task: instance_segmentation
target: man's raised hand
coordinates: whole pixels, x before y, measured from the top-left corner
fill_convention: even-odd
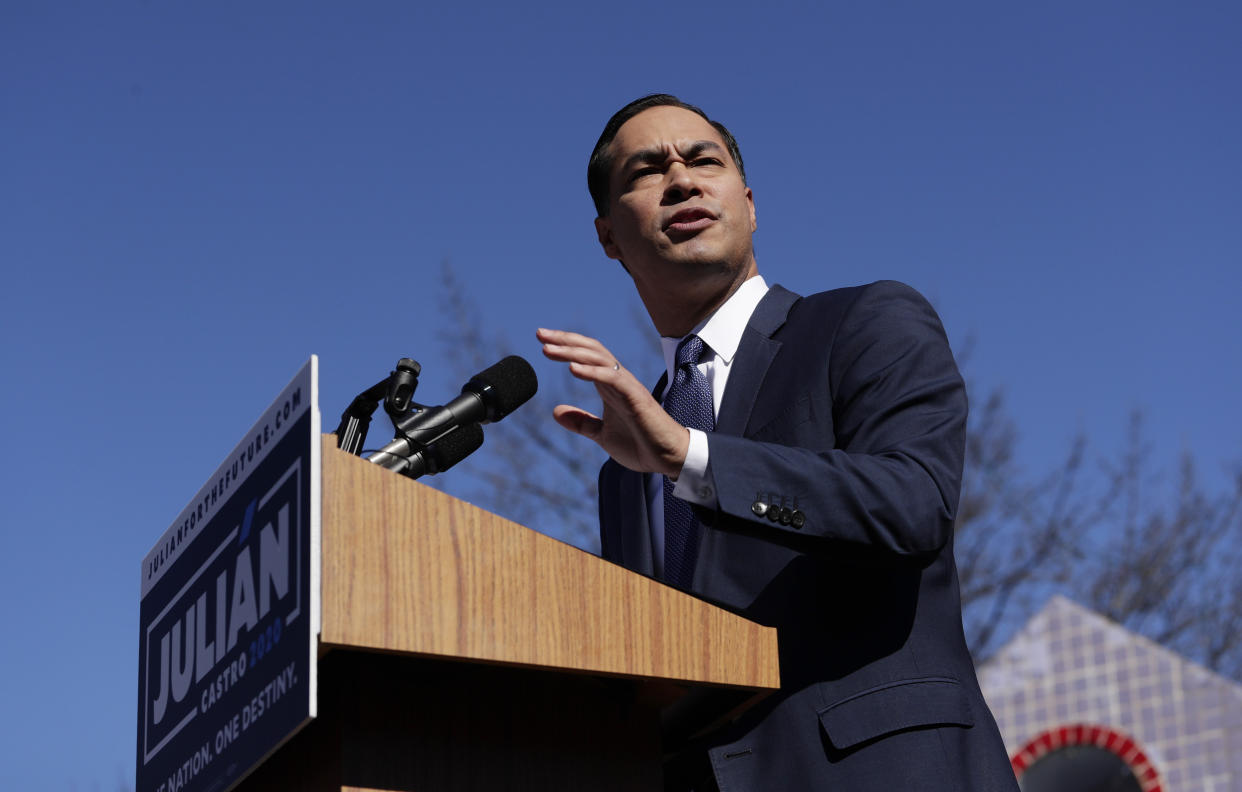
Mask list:
[[[644,386],[596,339],[576,333],[539,328],[536,333],[545,356],[551,360],[568,363],[572,376],[594,384],[603,404],[602,417],[578,407],[562,404],[554,408],[554,417],[561,426],[596,442],[617,462],[635,471],[660,473],[675,479],[680,472],[689,444],[689,430],[672,419]]]

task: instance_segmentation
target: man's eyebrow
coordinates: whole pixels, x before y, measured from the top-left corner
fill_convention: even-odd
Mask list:
[[[665,147],[651,147],[635,152],[626,159],[623,165],[623,170],[627,170],[639,164],[654,164],[663,162],[667,156]],[[684,159],[688,160],[696,158],[706,151],[723,154],[724,150],[722,146],[714,141],[708,140],[698,140],[689,144],[683,149],[678,150],[679,155]]]
[[[717,143],[710,140],[699,140],[691,144],[681,155],[686,159],[693,159],[707,151],[723,154],[725,150]]]

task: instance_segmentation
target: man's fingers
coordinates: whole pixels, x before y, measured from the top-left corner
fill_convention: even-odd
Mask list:
[[[581,435],[590,439],[595,439],[599,434],[603,425],[600,418],[582,409],[568,405],[559,405],[553,409],[553,417],[563,428]]]
[[[606,351],[599,351],[592,349],[550,344],[545,344],[542,350],[545,357],[560,362],[577,363],[587,365],[596,365],[612,368],[615,362],[614,358]]]
[[[610,363],[606,365],[588,364],[574,362],[569,365],[569,372],[576,378],[599,385],[614,388],[624,389],[625,384],[621,378],[621,373]]]
[[[543,343],[542,351],[545,356],[555,361],[601,366],[612,368],[617,365],[615,358],[598,340],[579,334],[566,331],[550,330],[541,328],[536,332],[537,338]]]
[[[574,363],[612,368],[616,363],[615,359],[606,351],[600,351],[576,347],[549,344],[545,344],[542,350],[545,357],[558,362]]]
[[[542,328],[537,328],[536,335],[541,342],[560,345],[586,347],[594,347],[602,350],[603,346],[597,339],[574,332]]]

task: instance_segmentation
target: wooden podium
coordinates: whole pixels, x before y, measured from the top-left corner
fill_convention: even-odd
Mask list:
[[[779,687],[776,632],[338,450],[329,434],[322,446],[322,610],[319,671],[319,717],[276,751],[237,788],[243,790],[405,790],[425,792],[448,790],[656,790],[661,789],[661,719],[685,692],[718,688],[740,701]]]

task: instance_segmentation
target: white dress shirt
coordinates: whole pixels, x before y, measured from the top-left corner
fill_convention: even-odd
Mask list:
[[[714,312],[688,335],[697,334],[706,345],[697,367],[705,376],[712,389],[714,416],[718,416],[728,376],[749,319],[769,288],[761,275],[755,275],[746,281]],[[690,441],[686,459],[675,483],[674,496],[713,509],[718,503],[711,474],[706,432],[690,428]],[[646,487],[656,576],[663,577],[664,559],[663,491],[661,475],[647,475]],[[672,383],[675,372],[676,351],[685,336],[678,338],[664,337],[660,339],[668,376],[667,382]]]

